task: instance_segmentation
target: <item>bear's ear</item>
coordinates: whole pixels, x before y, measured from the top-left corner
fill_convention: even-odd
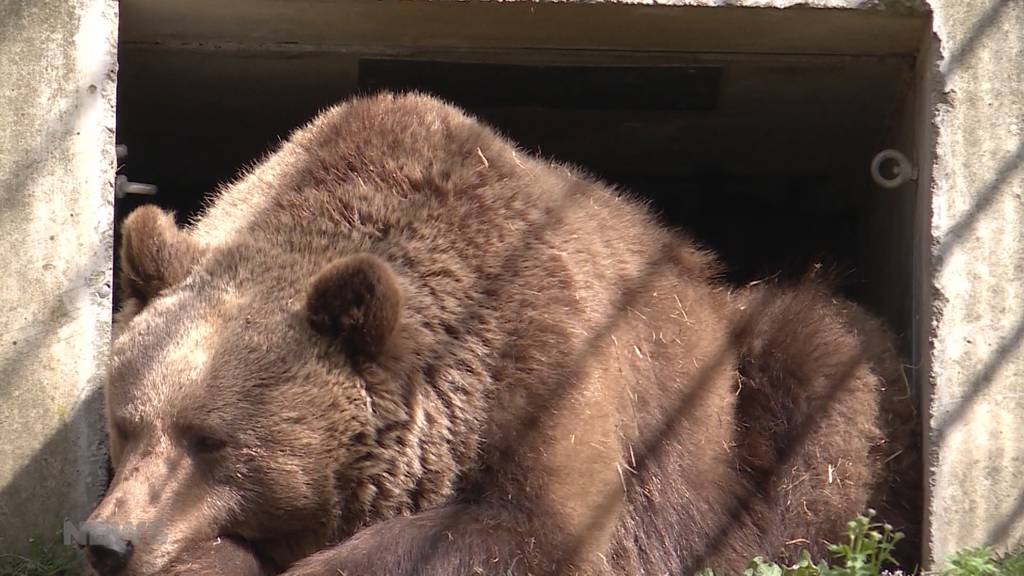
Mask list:
[[[176,226],[172,215],[152,205],[137,208],[123,221],[120,253],[121,283],[125,298],[135,298],[143,305],[161,291],[177,284],[184,280],[198,259],[199,249],[195,241]]]
[[[306,309],[311,326],[320,333],[326,336],[339,339],[349,352],[362,357],[372,359],[382,351],[392,336],[397,326],[401,307],[401,293],[397,278],[388,264],[373,256],[366,254],[359,254],[334,260],[319,272],[312,283],[307,296]]]

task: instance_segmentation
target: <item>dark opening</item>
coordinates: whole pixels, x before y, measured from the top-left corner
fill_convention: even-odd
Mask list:
[[[358,87],[363,94],[381,91],[421,91],[437,95],[467,108],[484,109],[497,107],[584,110],[667,111],[674,110],[711,110],[717,104],[721,74],[721,66],[637,66],[516,64],[409,60],[401,59],[361,58],[358,64]]]
[[[292,130],[324,108],[354,94],[381,89],[419,89],[433,92],[460,104],[532,152],[579,165],[601,179],[648,199],[666,221],[684,228],[721,255],[734,282],[749,282],[777,275],[797,277],[821,263],[842,273],[845,292],[886,318],[909,352],[912,254],[913,191],[885,190],[872,183],[868,168],[875,152],[905,144],[913,79],[912,57],[696,55],[612,56],[596,54],[537,62],[508,63],[508,58],[457,60],[386,58],[334,53],[178,50],[128,46],[121,49],[117,140],[130,148],[122,171],[133,180],[159,185],[157,198],[127,197],[116,203],[118,220],[141,202],[153,201],[177,211],[183,221],[198,211],[203,197],[270,150]]]

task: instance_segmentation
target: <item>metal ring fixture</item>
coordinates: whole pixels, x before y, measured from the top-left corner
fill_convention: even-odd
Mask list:
[[[875,183],[884,188],[895,189],[912,180],[917,179],[917,172],[906,155],[896,149],[887,149],[876,154],[871,163],[871,175]],[[889,163],[894,163],[891,177],[882,173],[882,167]]]

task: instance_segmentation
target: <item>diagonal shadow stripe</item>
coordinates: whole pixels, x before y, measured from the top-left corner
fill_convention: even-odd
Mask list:
[[[988,532],[985,542],[989,545],[1008,545],[1012,546],[1024,543],[1019,541],[1015,543],[1007,541],[1011,532],[1019,523],[1024,517],[1024,491],[1018,495],[1014,506],[1007,516],[1005,517]]]
[[[1020,349],[1024,336],[1024,317],[1022,317],[1008,336],[991,355],[982,369],[972,380],[969,390],[957,401],[956,406],[943,416],[934,429],[933,436],[934,445],[941,447],[942,442],[955,425],[961,421],[980,396],[995,382],[995,375],[1011,356]]]
[[[949,228],[940,241],[935,257],[939,265],[948,258],[957,245],[964,241],[981,218],[994,204],[1004,186],[1024,164],[1024,139],[1021,139],[1015,151],[1006,159],[990,182],[974,195],[975,201],[969,210],[955,223]]]
[[[976,21],[958,49],[949,56],[942,64],[940,70],[945,81],[958,71],[966,60],[978,47],[981,41],[998,21],[1005,9],[1011,4],[1011,0],[995,0]]]

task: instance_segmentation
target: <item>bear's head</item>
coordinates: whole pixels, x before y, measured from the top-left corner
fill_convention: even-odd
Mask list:
[[[224,538],[257,550],[266,566],[283,566],[338,537],[338,515],[353,503],[339,501],[346,490],[357,492],[360,466],[373,466],[368,449],[374,434],[369,375],[394,343],[401,310],[400,282],[387,264],[372,255],[357,253],[325,262],[264,245],[241,241],[211,248],[201,245],[189,231],[177,228],[171,215],[150,206],[134,211],[123,223],[120,267],[124,300],[112,348],[110,378],[106,390],[106,415],[114,477],[107,493],[86,524],[87,554],[97,573],[135,575],[168,574],[185,551]]]

